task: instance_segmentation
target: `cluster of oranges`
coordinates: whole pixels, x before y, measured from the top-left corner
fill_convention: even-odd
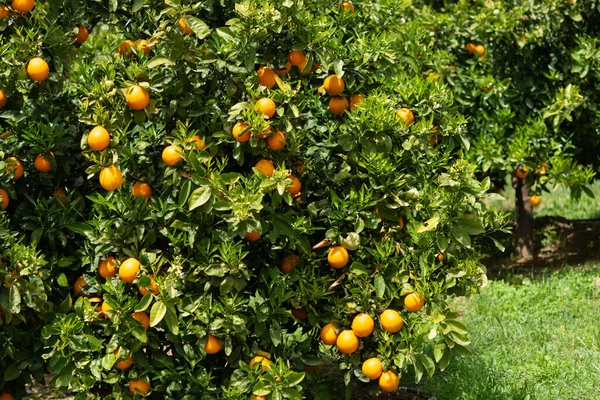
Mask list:
[[[529,175],[529,167],[525,165],[519,165],[515,171],[515,176],[522,180],[526,179]],[[549,168],[547,163],[543,162],[538,165],[535,171],[536,175],[539,177],[545,176]],[[529,198],[529,202],[532,207],[538,207],[541,203],[541,195],[535,194]]]
[[[476,45],[472,43],[468,43],[465,48],[469,54],[476,54],[480,56],[481,57],[483,57],[485,53],[485,48],[482,44]]]

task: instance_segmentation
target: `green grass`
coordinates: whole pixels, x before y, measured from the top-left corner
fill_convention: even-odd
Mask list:
[[[600,285],[596,280],[600,275],[600,266],[587,266],[546,274],[532,281],[527,278],[518,285],[512,285],[502,281],[493,281],[478,295],[471,299],[458,301],[457,306],[464,309],[464,322],[471,332],[473,357],[454,359],[448,369],[427,382],[424,389],[437,395],[439,400],[515,400],[520,399],[543,400],[548,399],[575,400],[600,399]]]
[[[535,209],[534,213],[535,217],[548,216],[561,216],[568,219],[595,219],[600,218],[600,180],[595,180],[590,187],[596,198],[590,198],[584,194],[579,200],[571,199],[570,190],[563,186],[558,186],[550,189],[551,193],[542,192],[540,206]],[[514,206],[515,192],[508,182],[501,194],[506,200],[495,202],[494,203],[498,208],[509,211],[514,212]]]

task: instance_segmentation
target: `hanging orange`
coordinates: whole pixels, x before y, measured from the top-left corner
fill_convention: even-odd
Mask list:
[[[214,336],[209,334],[208,337],[206,344],[204,349],[207,354],[215,354],[219,352],[222,348],[222,345],[220,341]]]
[[[258,80],[260,85],[265,86],[269,88],[271,88],[276,85],[275,73],[270,67],[264,66],[257,71]]]
[[[342,115],[344,114],[346,109],[348,109],[349,105],[348,100],[344,97],[332,97],[329,102],[329,109],[332,114],[337,115]]]
[[[78,30],[76,37],[75,36],[76,43],[81,44],[88,40],[89,32],[87,28],[82,26],[83,27],[79,27]]]
[[[49,73],[49,66],[42,58],[36,57],[29,61],[27,68],[27,72],[30,78],[35,81],[39,82],[43,81],[48,77]]]
[[[136,110],[141,110],[148,106],[150,98],[149,93],[145,89],[138,85],[133,85],[127,89],[126,94],[126,98],[129,108]]]
[[[291,194],[292,198],[293,197],[297,196],[300,192],[302,186],[300,180],[296,177],[292,175],[288,176],[288,177],[292,182],[292,184],[285,189]]]
[[[0,109],[5,107],[7,103],[8,99],[8,98],[5,93],[4,90],[0,89]]]
[[[272,162],[269,160],[263,159],[259,161],[258,161],[255,166],[254,168],[258,169],[260,172],[270,178],[273,177],[274,173],[274,166]]]
[[[255,106],[255,110],[256,112],[264,114],[268,118],[269,118],[273,117],[276,111],[276,106],[274,102],[274,101],[269,98],[261,98],[256,102]]]
[[[104,127],[100,126],[96,126],[96,127],[92,129],[88,135],[87,141],[90,148],[97,151],[101,151],[107,148],[110,144],[110,135]]]
[[[101,185],[104,189],[108,191],[112,191],[120,188],[123,183],[123,176],[119,168],[111,164],[110,166],[103,168],[100,174],[99,179]]]
[[[23,176],[24,172],[24,166],[23,164],[18,158],[14,157],[10,157],[5,160],[5,161],[8,165],[9,166],[5,169],[7,173],[14,172],[14,174],[12,180],[15,181],[19,179]]]
[[[140,265],[141,265],[140,261],[135,258],[129,258],[122,263],[119,269],[119,276],[122,281],[129,283],[133,283],[140,269]]]
[[[162,159],[166,165],[170,166],[174,166],[178,163],[184,161],[182,156],[183,152],[179,146],[171,145],[165,148],[162,153]]]
[[[29,12],[34,8],[35,4],[35,0],[13,0],[12,3],[12,8],[16,11],[21,13],[25,13]]]
[[[277,151],[278,151],[284,148],[286,143],[286,138],[284,134],[280,131],[278,129],[274,134],[270,136],[266,139],[268,147],[272,150]]]
[[[250,138],[251,134],[251,130],[249,129],[248,128],[248,124],[244,122],[242,123],[238,122],[233,128],[232,130],[232,134],[235,139],[239,142],[247,142]]]
[[[7,193],[4,189],[0,189],[0,196],[2,200],[2,201],[0,204],[2,210],[6,210],[8,208],[10,201],[9,197]]]
[[[335,269],[340,269],[345,267],[349,261],[349,256],[348,252],[344,247],[340,246],[335,246],[330,249],[327,259],[330,266]]]
[[[52,167],[51,168],[51,164],[41,153],[36,156],[36,157],[34,161],[34,167],[37,171],[42,172],[47,172],[51,171]],[[53,153],[50,153],[51,156],[53,156]]]
[[[115,277],[119,268],[116,267],[117,261],[114,257],[110,256],[103,260],[99,264],[98,271],[101,277],[107,279]]]

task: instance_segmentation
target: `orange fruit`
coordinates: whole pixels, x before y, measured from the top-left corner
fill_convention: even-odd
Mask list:
[[[119,268],[116,267],[117,261],[114,257],[110,256],[100,262],[98,267],[98,271],[101,277],[106,279],[115,277]]]
[[[2,210],[6,210],[8,208],[9,202],[9,197],[7,193],[4,189],[0,189],[0,196],[2,200],[1,204],[0,202],[1,208]]]
[[[349,105],[348,100],[344,97],[332,97],[329,102],[329,109],[332,114],[337,115],[342,115],[344,114],[346,109],[348,109]]]
[[[297,196],[300,192],[302,186],[300,180],[296,177],[292,175],[288,176],[288,177],[292,182],[292,184],[285,189],[291,194],[292,198],[293,197]]]
[[[530,204],[532,207],[536,207],[540,205],[541,201],[541,197],[538,195],[532,195],[529,200]]]
[[[298,159],[294,161],[292,167],[292,171],[299,174],[303,174],[305,170],[305,165],[303,161],[304,160]]]
[[[272,150],[277,151],[283,149],[286,143],[286,138],[284,134],[280,131],[278,129],[274,134],[270,136],[266,139],[268,147]]]
[[[110,166],[103,168],[100,174],[99,179],[101,185],[104,189],[108,191],[112,191],[120,188],[123,182],[123,177],[121,172],[119,168],[111,164]]]
[[[136,110],[141,110],[148,106],[150,98],[149,93],[142,87],[137,85],[133,85],[127,89],[126,94],[126,98],[129,108]]]
[[[474,52],[477,53],[480,57],[483,56],[485,53],[485,47],[482,45],[477,45],[476,47],[475,45]]]
[[[115,363],[115,368],[121,370],[126,370],[132,367],[133,363],[133,358],[130,354],[129,358],[123,359]],[[119,358],[119,350],[114,350],[114,354],[117,358],[117,361]]]
[[[309,61],[307,58],[298,68],[302,76],[307,76],[311,74],[314,65],[307,68]]]
[[[288,58],[288,62],[293,66],[299,67],[300,66],[306,63],[306,57],[302,51],[298,50],[293,50],[289,52]]]
[[[5,93],[4,90],[0,89],[0,109],[2,108],[7,104],[8,98]]]
[[[0,395],[0,400],[15,400],[13,396],[11,394],[4,392],[1,394]]]
[[[109,302],[104,301],[101,306],[102,315],[107,318],[109,310],[110,311],[113,311],[113,308],[107,303]]]
[[[253,396],[251,400],[268,400],[263,396]]]
[[[222,348],[222,345],[220,341],[214,336],[209,334],[208,337],[206,344],[204,349],[207,354],[215,354],[219,352]]]
[[[385,392],[391,393],[397,389],[399,385],[399,380],[398,375],[391,371],[383,372],[379,378],[379,385],[381,389]]]
[[[323,327],[320,332],[320,336],[323,343],[327,345],[335,345],[338,337],[337,328],[331,323],[329,323]]]
[[[255,166],[254,168],[258,169],[261,173],[268,177],[273,177],[274,173],[274,166],[272,162],[269,160],[263,159],[259,161],[258,161]]]
[[[81,276],[75,281],[74,286],[74,292],[76,295],[85,296],[81,289],[82,287],[87,286],[87,284],[83,276]]]
[[[296,318],[300,320],[306,320],[308,317],[308,315],[304,308],[296,308],[292,307],[291,310],[292,315]]]
[[[186,18],[190,17],[190,15],[184,15],[183,17],[179,19],[178,24],[178,28],[180,32],[184,35],[192,35],[194,32],[191,28],[186,22]]]
[[[0,19],[7,18],[5,17],[9,17],[13,14],[12,13],[9,7],[5,5],[1,5],[3,6],[0,6]],[[1,400],[1,396],[0,398]]]
[[[25,13],[30,11],[34,8],[35,4],[35,0],[13,0],[12,3],[12,8],[16,11],[21,13]]]
[[[396,119],[401,119],[404,124],[404,125],[409,126],[415,122],[414,114],[413,113],[410,109],[406,108],[401,108],[400,110],[396,111]]]
[[[150,327],[150,322],[148,314],[145,312],[141,311],[139,312],[135,312],[131,314],[132,318],[142,324],[142,325],[147,331]]]
[[[364,101],[364,97],[360,94],[356,94],[352,96],[351,95],[350,101],[349,108],[351,111],[353,107],[363,102]]]
[[[276,85],[275,72],[270,67],[264,66],[257,71],[258,80],[260,85],[267,86],[265,87],[271,88]]]
[[[268,137],[271,131],[271,127],[270,125],[263,129],[262,133],[261,133],[255,136],[259,139],[264,139]]]
[[[343,79],[338,77],[335,75],[329,75],[325,80],[323,86],[326,92],[331,96],[339,96],[343,92],[345,88],[345,84]]]
[[[349,256],[348,252],[344,247],[340,246],[336,246],[331,248],[328,254],[327,259],[330,266],[335,269],[340,269],[346,266],[349,261]]]
[[[515,174],[519,179],[524,179],[528,176],[529,172],[529,168],[527,166],[523,165],[521,166],[520,166],[516,169]]]
[[[262,356],[256,356],[249,362],[250,369],[252,369],[254,364],[258,363],[262,364],[261,365],[262,372],[266,372],[266,371],[269,367],[271,363],[268,359]]]
[[[129,382],[129,389],[131,393],[135,395],[135,394],[144,396],[148,394],[150,392],[151,388],[151,384],[146,382],[142,379],[141,378],[136,380],[132,381]]]
[[[232,132],[233,137],[239,142],[246,142],[250,139],[251,133],[251,131],[252,130],[248,129],[248,124],[244,122],[242,123],[239,122],[233,127]]]
[[[469,54],[473,54],[475,51],[476,45],[472,43],[468,43],[465,48]]]
[[[188,142],[195,142],[197,150],[202,150],[206,149],[206,144],[203,139],[200,136],[196,135],[195,135],[191,137],[193,138],[188,139]]]
[[[403,321],[400,315],[396,310],[386,309],[380,316],[380,322],[383,328],[388,332],[393,333],[397,332],[401,329],[403,325]]]
[[[77,44],[82,44],[86,41],[87,41],[89,34],[87,27],[79,27],[78,30],[75,40]]]
[[[545,162],[542,162],[542,163],[538,165],[536,175],[541,176],[546,175],[547,171],[549,167],[548,166]]]
[[[444,258],[444,254],[443,253],[439,253],[437,257],[437,258],[439,262],[443,262]]]
[[[132,196],[137,197],[141,197],[145,199],[146,199],[151,196],[153,192],[151,186],[146,182],[137,181],[133,186],[132,191]]]
[[[245,239],[251,242],[257,241],[260,237],[260,233],[256,232],[247,232],[245,235]]]
[[[174,166],[178,163],[183,161],[182,153],[183,154],[182,149],[178,146],[173,145],[169,145],[163,150],[162,155],[162,159],[166,165],[170,166]]]
[[[48,172],[52,169],[51,164],[40,152],[36,157],[34,161],[34,167],[37,171],[42,172]],[[52,155],[53,157],[53,153],[49,153]]]
[[[49,73],[49,66],[42,58],[36,57],[29,61],[27,68],[27,72],[30,78],[35,81],[39,82],[43,81],[48,77]]]
[[[151,47],[149,45],[148,41],[143,39],[139,39],[134,42],[135,49],[139,52],[143,52],[145,55],[149,55],[151,51]]]
[[[118,52],[123,55],[127,54],[132,55],[132,51],[131,49],[135,47],[135,43],[133,41],[129,40],[125,40],[119,45]]]
[[[23,164],[18,158],[14,157],[10,157],[5,160],[5,161],[8,165],[9,166],[5,169],[7,173],[14,172],[14,174],[12,180],[15,181],[19,179],[23,176],[24,172],[24,166]]]
[[[337,336],[336,344],[339,350],[343,354],[351,354],[355,352],[359,346],[359,340],[352,330],[344,330]]]
[[[350,11],[352,13],[356,12],[355,11],[354,7],[351,2],[345,1],[342,3],[343,11],[346,12]]]
[[[149,274],[148,276],[150,279],[150,284],[147,286],[140,286],[139,291],[142,296],[144,296],[149,293],[153,293],[154,295],[158,295],[159,291],[159,287],[157,283],[153,274]]]
[[[413,312],[417,312],[423,308],[424,304],[424,300],[422,296],[419,294],[414,292],[405,296],[404,300],[404,304],[407,310]]]
[[[255,111],[262,114],[266,115],[267,118],[272,118],[276,111],[276,106],[274,102],[274,101],[269,98],[261,98],[256,102],[255,107]]]
[[[381,362],[378,358],[374,358],[367,359],[367,360],[363,362],[362,367],[362,371],[370,380],[374,380],[379,378],[383,371],[383,367]]]
[[[354,333],[357,337],[367,337],[373,332],[374,328],[374,322],[373,318],[369,315],[365,313],[361,313],[356,316],[353,320],[352,325],[352,329]]]
[[[107,148],[110,144],[110,136],[108,132],[104,127],[100,126],[96,126],[96,127],[92,129],[88,135],[87,141],[89,146],[94,150],[101,151]]]
[[[132,283],[135,279],[140,269],[140,265],[141,265],[140,261],[135,258],[129,258],[124,261],[121,265],[119,269],[119,276],[121,280],[128,283]]]
[[[293,254],[289,254],[291,255],[288,255],[282,259],[280,269],[284,274],[288,274],[292,272],[298,265],[300,261],[299,257]]]
[[[279,76],[281,76],[287,74],[290,70],[292,66],[290,62],[288,61],[283,69],[275,70],[274,71],[275,74]]]

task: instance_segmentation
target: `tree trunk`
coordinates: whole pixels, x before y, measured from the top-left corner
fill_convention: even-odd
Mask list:
[[[529,198],[528,189],[523,180],[513,176],[512,180],[512,184],[515,189],[516,193],[515,199],[516,211],[515,249],[516,256],[520,260],[527,260],[533,258],[534,254],[533,245],[533,217],[532,208],[529,202]]]

